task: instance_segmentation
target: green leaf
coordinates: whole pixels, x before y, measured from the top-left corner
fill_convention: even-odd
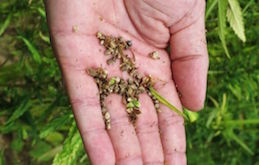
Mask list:
[[[227,7],[228,3],[227,0],[218,0],[218,19],[219,35],[222,45],[226,54],[229,59],[230,57],[230,55],[227,47],[225,38],[226,28],[226,17]]]
[[[41,64],[41,59],[40,55],[38,51],[32,43],[27,39],[22,36],[17,37],[21,39],[22,39],[25,44],[31,53],[34,60],[36,62],[39,64]]]
[[[47,137],[46,136],[50,133],[54,131],[59,127],[67,123],[71,118],[70,116],[72,115],[68,114],[66,115],[61,115],[60,117],[53,119],[45,128],[44,127],[42,132],[41,130],[40,137],[41,138]]]
[[[192,123],[196,121],[199,117],[199,114],[197,112],[193,112],[186,109],[184,109],[184,113],[186,113],[188,117],[190,122]]]
[[[39,141],[39,143],[38,141],[34,147],[33,145],[33,147],[30,151],[29,153],[31,154],[29,155],[36,159],[40,158],[41,156],[47,152],[49,152],[51,149],[51,145],[43,141]]]
[[[11,18],[11,14],[9,14],[0,28],[0,36],[4,33],[10,22]]]
[[[24,114],[24,113],[30,109],[31,105],[31,103],[28,98],[24,100],[20,105],[14,112],[5,124],[6,125],[7,125],[14,121]]]
[[[56,154],[62,151],[62,146],[60,145],[50,150],[48,150],[44,153],[37,157],[37,159],[39,162],[43,161],[47,161],[54,157]]]
[[[230,24],[230,25],[234,31],[237,36],[244,42],[246,41],[245,30],[243,20],[242,13],[238,0],[228,0],[229,4],[229,7],[227,11],[227,17]]]
[[[54,160],[52,164],[53,165],[74,165],[76,160],[79,158],[80,154],[82,154],[84,150],[83,148],[83,144],[79,133],[75,124],[74,122],[69,131],[69,134],[63,145],[63,150],[55,156]]]
[[[47,135],[44,139],[48,142],[54,145],[57,145],[61,143],[64,139],[64,137],[62,133],[56,132],[51,132],[53,133],[49,133],[48,136]]]
[[[155,99],[158,99],[159,103],[160,102],[175,112],[179,115],[183,117],[184,117],[184,119],[188,121],[189,120],[187,116],[182,112],[176,108],[176,107],[171,104],[165,99],[160,95],[159,94],[154,88],[150,87],[150,89],[149,87],[150,91],[152,94],[153,95],[157,98]]]

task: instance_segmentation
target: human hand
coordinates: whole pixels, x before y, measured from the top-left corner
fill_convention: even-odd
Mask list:
[[[186,164],[184,120],[174,112],[161,104],[161,113],[156,113],[151,99],[145,94],[140,95],[141,111],[135,127],[129,122],[126,112],[119,95],[111,94],[106,100],[107,108],[111,115],[111,130],[106,130],[101,111],[98,89],[93,78],[86,73],[86,69],[93,67],[102,67],[108,70],[110,76],[119,76],[124,78],[128,77],[118,69],[118,63],[107,66],[106,58],[103,54],[104,50],[96,38],[96,32],[98,31],[115,36],[120,36],[133,42],[131,50],[135,55],[136,64],[140,72],[147,75],[151,75],[159,80],[155,86],[156,90],[165,98],[179,109],[182,109],[182,104],[192,110],[198,110],[202,108],[205,97],[208,62],[204,24],[204,18],[205,0],[172,0],[168,1],[148,0],[120,0],[116,1],[108,0],[46,0],[45,2],[52,43],[56,57],[60,65],[75,117],[87,152],[92,164],[102,165],[117,164],[175,164],[179,165]],[[160,55],[160,60],[150,59],[147,54],[156,50]],[[164,50],[170,43],[170,55]],[[181,95],[177,94],[177,89]]]

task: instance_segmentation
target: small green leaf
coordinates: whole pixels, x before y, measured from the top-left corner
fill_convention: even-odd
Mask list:
[[[245,30],[243,20],[241,8],[239,4],[238,0],[228,0],[229,4],[229,7],[227,11],[227,17],[230,24],[230,25],[234,31],[237,36],[244,42],[246,41]]]
[[[193,112],[186,109],[184,109],[184,111],[187,115],[189,119],[190,122],[192,123],[196,121],[198,119],[199,115],[197,112]]]
[[[48,36],[45,36],[40,30],[39,34],[40,38],[47,43],[50,44],[50,40]]]
[[[184,119],[188,121],[189,120],[187,116],[182,112],[176,108],[176,107],[171,104],[165,99],[160,95],[158,93],[154,88],[150,87],[150,89],[149,87],[150,91],[152,94],[153,95],[157,98],[155,99],[158,99],[159,103],[160,102],[175,112],[179,115],[183,117],[184,117]]]
[[[9,14],[0,28],[0,36],[4,33],[10,22],[11,18],[11,14]]]
[[[21,39],[22,39],[25,44],[31,53],[33,58],[35,61],[36,62],[39,64],[41,63],[41,59],[40,55],[38,51],[32,43],[27,39],[21,36],[17,37]]]
[[[128,102],[130,103],[127,103],[127,108],[134,108],[134,104],[132,102]]]
[[[135,107],[139,108],[141,106],[139,101],[137,99],[133,99],[132,102],[134,104],[134,108]]]
[[[114,77],[110,79],[108,84],[109,84],[110,87],[112,85],[115,84],[116,81]]]
[[[46,14],[44,9],[40,7],[38,7],[37,10],[41,16],[42,17],[46,19]]]
[[[226,17],[227,7],[228,3],[227,0],[218,0],[218,18],[219,35],[220,39],[225,52],[228,58],[230,58],[230,55],[226,44],[225,35],[226,31],[225,33],[226,27]]]

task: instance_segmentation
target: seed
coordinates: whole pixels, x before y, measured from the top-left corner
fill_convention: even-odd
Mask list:
[[[117,47],[116,46],[116,45],[115,41],[111,41],[110,43],[110,47],[113,48]]]
[[[118,39],[119,42],[123,42],[123,37],[119,36]]]
[[[138,109],[134,109],[134,113],[138,115],[142,112]]]
[[[159,104],[155,104],[155,108],[157,109],[161,107],[160,106]]]
[[[128,82],[129,85],[133,84],[133,80],[131,79],[129,79]]]
[[[103,34],[101,32],[97,32],[96,36],[98,39],[102,39],[103,38]]]
[[[127,108],[126,110],[128,114],[129,112],[129,114],[133,112],[133,108]]]
[[[103,73],[106,75],[108,75],[108,71],[107,70],[103,70]]]
[[[109,93],[112,93],[113,92],[113,88],[111,86],[108,90]]]
[[[145,92],[145,88],[142,86],[141,87],[140,85],[139,90],[141,93]]]
[[[154,102],[157,104],[159,104],[159,100],[158,102],[157,98]]]
[[[118,85],[116,85],[114,89],[115,94],[116,93],[119,93],[120,89]]]
[[[115,79],[116,83],[119,83],[120,81],[120,77],[116,77]]]
[[[111,129],[111,124],[110,123],[106,123],[106,129],[109,130]]]
[[[112,51],[108,49],[106,50],[105,50],[104,54],[107,55],[111,55],[112,53]]]
[[[102,110],[103,113],[107,112],[107,111],[106,107],[103,106],[101,110]]]
[[[101,40],[100,43],[102,45],[104,45],[104,40]]]
[[[128,97],[127,100],[129,102],[133,101],[132,100],[132,98]]]
[[[108,65],[115,63],[115,61],[116,59],[112,57],[113,58],[111,58],[106,61]]]
[[[153,52],[149,54],[149,58],[150,56],[151,58],[157,60],[155,59],[160,59],[160,56],[158,52],[157,51],[153,51]]]
[[[106,112],[104,116],[104,117],[106,120],[110,119],[110,113],[108,112]]]
[[[73,33],[74,32],[78,32],[79,28],[77,25],[74,25],[72,28]]]
[[[90,76],[95,77],[98,75],[97,71],[95,69],[89,68],[87,71],[87,72]]]
[[[134,91],[133,90],[132,88],[129,88],[127,92],[128,96],[132,96]]]
[[[129,40],[127,41],[126,42],[126,43],[128,47],[132,46],[132,42],[133,41]]]

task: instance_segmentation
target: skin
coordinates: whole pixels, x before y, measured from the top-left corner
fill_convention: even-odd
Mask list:
[[[84,71],[88,68],[101,66],[109,71],[109,76],[119,76],[127,79],[127,74],[120,71],[118,62],[108,66],[105,61],[108,57],[103,54],[104,49],[99,43],[95,36],[97,31],[114,36],[121,36],[128,40],[132,40],[133,46],[127,53],[132,56],[134,54],[139,72],[147,75],[151,74],[156,81],[155,88],[159,93],[179,109],[183,106],[195,111],[202,109],[205,97],[208,65],[208,59],[205,36],[204,19],[205,0],[199,0],[116,0],[78,0],[74,1],[68,0],[46,0],[45,3],[53,48],[63,74],[64,83],[66,87],[77,123],[87,152],[93,165],[134,164],[155,164],[182,165],[186,164],[186,157],[185,153],[186,147],[184,125],[184,119],[161,104],[161,113],[157,113],[150,98],[145,94],[140,95],[141,113],[135,126],[130,123],[119,95],[109,95],[105,102],[111,115],[111,129],[106,131],[100,108],[98,90],[94,80]],[[153,51],[159,51],[160,60],[150,59],[148,54]],[[170,45],[170,55],[164,49]]]

